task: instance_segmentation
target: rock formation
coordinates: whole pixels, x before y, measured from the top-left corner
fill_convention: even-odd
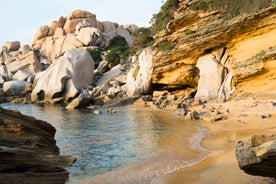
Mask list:
[[[200,6],[199,1],[189,0],[181,0],[178,9],[174,14],[174,19],[167,25],[166,29],[155,35],[155,43],[154,45],[158,52],[153,56],[153,73],[152,77],[154,86],[160,86],[171,91],[181,89],[192,88],[197,90],[196,100],[208,101],[213,100],[223,102],[229,98],[229,95],[233,93],[235,88],[237,93],[241,92],[238,87],[242,86],[242,81],[256,76],[275,72],[273,63],[276,43],[275,37],[276,25],[274,20],[276,17],[276,6],[271,6],[254,13],[236,17],[231,20],[225,20],[224,12],[219,9],[212,11],[204,9],[200,10],[195,8]],[[170,50],[162,49],[163,44],[167,46]],[[263,77],[267,80],[272,80],[273,77]],[[223,91],[228,94],[221,95]],[[227,89],[223,87],[227,83]],[[226,77],[228,73],[232,73]],[[274,89],[272,93],[276,92]]]
[[[0,108],[0,173],[1,183],[65,183],[68,179],[68,172],[59,167],[71,166],[75,162],[75,158],[68,156],[59,156],[59,149],[56,145],[56,142],[54,138],[56,129],[46,122],[36,119],[32,117],[23,115],[16,111],[11,111]]]
[[[143,94],[148,93],[151,87],[151,83],[152,83],[151,79],[152,71],[152,58],[156,51],[152,48],[150,47],[143,50],[140,55],[136,57],[134,55],[134,58],[132,62],[132,67],[128,73],[127,77],[127,81],[126,85],[127,89],[127,94],[128,96],[139,95]]]
[[[25,81],[17,80],[12,80],[14,81],[9,81],[4,83],[3,87],[3,91],[6,92],[15,92],[20,93],[25,91],[25,87],[29,85],[29,86],[33,84],[30,83]]]
[[[37,75],[35,79],[35,86],[32,93],[31,98],[32,101],[43,101],[52,103],[58,99],[59,100],[64,99],[68,100],[75,97],[81,92],[81,90],[86,88],[93,83],[94,69],[94,62],[88,52],[78,49],[72,49],[67,51],[64,55],[59,58],[46,70]]]
[[[240,141],[236,146],[236,157],[238,161],[239,167],[247,173],[253,175],[255,175],[267,177],[276,178],[276,134],[272,135],[255,135],[250,138],[250,140],[246,141]]]
[[[125,28],[115,23],[109,22],[107,21],[101,22],[96,19],[96,15],[86,11],[79,10],[75,10],[65,17],[60,17],[59,21],[53,21],[50,26],[43,26],[38,29],[34,37],[34,40],[32,46],[40,51],[41,56],[48,58],[52,62],[57,57],[61,55],[66,51],[73,48],[92,47],[107,48],[110,44],[111,39],[118,35],[124,37],[130,47],[133,43],[130,33],[131,29],[128,29],[129,26]],[[135,29],[135,25],[131,27]]]
[[[28,90],[25,94],[32,91],[31,99],[33,102],[40,101],[54,103],[62,101],[70,103],[75,97],[80,96],[74,102],[75,105],[70,105],[67,107],[81,107],[84,105],[77,105],[81,100],[83,104],[82,92],[95,82],[96,90],[88,90],[91,97],[85,95],[85,105],[92,98],[104,94],[108,94],[112,96],[119,94],[121,95],[127,91],[120,87],[125,84],[126,73],[125,70],[126,66],[126,62],[114,67],[109,62],[104,60],[104,55],[97,56],[95,66],[100,66],[94,71],[94,62],[90,59],[103,50],[107,53],[112,39],[117,36],[121,36],[125,39],[128,46],[132,46],[133,42],[130,34],[138,27],[134,25],[120,25],[107,21],[101,22],[97,20],[95,15],[87,11],[75,10],[65,17],[60,17],[58,21],[53,21],[50,26],[46,25],[39,28],[36,32],[32,47],[25,45],[21,46],[19,41],[8,42],[1,48],[0,59],[1,63],[0,72],[0,87],[5,87],[3,94],[13,96],[18,95],[22,96],[20,92],[25,91],[23,87],[27,86]],[[123,73],[120,82],[115,78]],[[96,76],[94,81],[94,72]]]

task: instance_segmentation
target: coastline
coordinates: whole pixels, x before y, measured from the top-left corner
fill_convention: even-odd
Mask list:
[[[198,129],[199,122],[195,123],[194,121],[187,121],[184,125],[182,120],[167,111],[153,109],[149,107],[145,107],[138,103],[134,103],[133,107],[139,111],[147,109],[147,113],[148,112],[152,111],[152,115],[157,114],[163,119],[167,119],[170,122],[176,122],[173,130],[175,136],[171,137],[169,134],[165,139],[159,141],[163,142],[162,143],[160,148],[162,151],[162,155],[161,152],[147,160],[140,161],[105,173],[93,176],[89,176],[70,182],[73,183],[95,183],[93,184],[100,183],[112,184],[119,183],[126,183],[137,184],[144,183],[150,184],[157,177],[167,173],[171,173],[176,171],[180,168],[189,166],[201,161],[201,160],[205,159],[209,152],[199,147],[200,143],[205,136],[205,131],[207,130]],[[134,118],[139,116],[136,111],[136,114],[130,114]],[[183,147],[179,146],[180,142],[183,143],[182,146]],[[153,118],[159,121],[164,121],[159,119]],[[190,144],[192,141],[193,145]],[[190,131],[185,131],[188,129]]]
[[[257,176],[252,176],[245,173],[239,168],[235,155],[235,145],[240,140],[248,140],[252,135],[259,134],[272,134],[276,132],[276,123],[275,125],[276,118],[275,107],[270,107],[269,104],[271,100],[263,99],[259,100],[246,98],[246,100],[238,99],[240,100],[232,100],[222,105],[220,104],[205,104],[218,108],[230,109],[230,113],[227,119],[225,120],[214,122],[202,122],[201,126],[209,130],[210,134],[202,142],[202,147],[210,151],[211,151],[210,155],[205,159],[198,163],[189,167],[186,167],[169,174],[160,176],[152,184],[186,184],[190,183],[197,184],[195,183],[205,184],[210,183],[229,184],[233,183],[240,184],[249,183],[264,184],[271,183],[271,179]],[[269,118],[262,119],[260,115],[267,114],[273,115]],[[198,106],[193,108],[197,109],[201,107]]]
[[[239,167],[235,157],[235,145],[240,140],[248,140],[252,135],[259,134],[272,134],[276,132],[276,107],[271,106],[272,99],[263,99],[248,98],[244,99],[237,99],[229,101],[223,104],[204,104],[205,108],[212,108],[224,111],[228,109],[230,112],[226,120],[224,120],[213,122],[200,122],[202,129],[208,130],[205,138],[203,138],[201,145],[203,150],[210,151],[209,155],[191,165],[187,164],[184,168],[173,170],[167,174],[161,174],[154,178],[153,181],[147,180],[144,182],[154,184],[181,184],[198,183],[203,184],[212,183],[226,184],[235,183],[239,184],[250,183],[262,184],[273,183],[270,178],[267,178],[249,175],[243,172]],[[108,173],[95,178],[91,178],[89,177],[80,181],[83,183],[97,183],[98,180],[99,183],[106,182],[112,183],[116,177],[121,176],[118,181],[123,178],[125,179],[129,177],[129,181],[133,181],[132,177],[128,175],[129,170],[136,170],[134,173],[139,174],[136,171],[141,171],[142,165],[137,165],[136,169],[132,167],[127,167],[121,170]],[[199,110],[204,107],[201,105],[189,107],[192,109],[190,110]],[[151,168],[141,173],[137,179],[142,177],[144,173],[150,173]],[[268,118],[261,118],[265,114],[269,114],[272,116]],[[154,161],[151,163],[157,163],[162,160]],[[149,179],[153,176],[152,173],[147,178]],[[137,105],[141,107],[138,102],[133,105]],[[163,144],[170,144],[172,143],[166,142]]]

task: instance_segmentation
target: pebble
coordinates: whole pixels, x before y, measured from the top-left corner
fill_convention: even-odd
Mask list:
[[[101,111],[97,110],[95,110],[94,112],[93,110],[93,114],[97,115],[101,114]]]

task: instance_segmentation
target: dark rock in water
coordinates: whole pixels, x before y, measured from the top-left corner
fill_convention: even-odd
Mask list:
[[[38,171],[12,172],[1,172],[0,175],[0,183],[3,184],[63,184],[68,180],[69,176],[69,172],[63,169],[54,169],[56,170],[48,171]]]
[[[7,110],[0,108],[0,183],[65,183],[68,179],[68,172],[60,167],[70,166],[74,163],[76,159],[70,156],[59,156],[59,149],[56,145],[56,142],[54,138],[56,129],[45,121],[38,120],[32,117],[23,115],[20,112]]]
[[[245,142],[241,141],[236,145],[236,157],[238,161],[239,165],[239,167],[247,173],[253,175],[275,178],[276,178],[276,134],[272,134],[274,135],[255,135],[249,140]]]

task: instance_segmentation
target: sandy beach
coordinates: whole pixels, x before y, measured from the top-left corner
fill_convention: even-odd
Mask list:
[[[163,175],[157,178],[154,182],[154,184],[185,184],[189,183],[212,184],[229,184],[236,183],[234,184],[254,183],[258,184],[273,183],[272,179],[261,177],[248,175],[239,168],[235,155],[235,146],[239,140],[248,140],[252,135],[259,134],[272,134],[276,132],[276,108],[271,105],[271,100],[265,99],[261,99],[259,100],[254,98],[250,99],[245,99],[232,100],[222,105],[220,104],[206,104],[209,106],[219,109],[227,110],[231,111],[226,120],[214,122],[202,122],[202,127],[203,127],[209,130],[209,135],[202,143],[202,147],[211,151],[211,155],[201,162],[195,165],[181,169],[173,173],[167,175]],[[269,118],[261,118],[263,114],[268,114],[273,115]],[[199,109],[202,107],[198,106],[194,109]]]

